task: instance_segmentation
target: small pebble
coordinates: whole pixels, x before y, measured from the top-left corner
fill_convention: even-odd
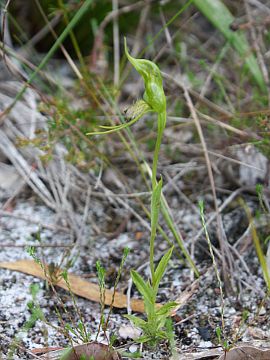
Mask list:
[[[264,306],[262,306],[259,312],[259,315],[262,316],[266,314],[266,310]]]
[[[132,344],[129,348],[130,353],[136,353],[134,352],[138,351],[138,346],[134,344]]]
[[[212,348],[213,346],[212,342],[210,341],[201,341],[199,345],[200,348]]]

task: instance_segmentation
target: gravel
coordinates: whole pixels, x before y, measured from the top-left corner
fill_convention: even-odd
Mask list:
[[[11,359],[29,359],[34,358],[26,350],[48,347],[62,347],[69,344],[62,331],[63,325],[56,313],[57,305],[65,323],[70,323],[71,319],[76,323],[79,319],[77,311],[75,311],[70,294],[60,288],[57,293],[65,305],[67,315],[63,312],[54,293],[48,289],[44,281],[25,274],[0,268],[0,349],[3,359],[7,359],[15,340],[20,338],[20,347],[16,346]],[[210,260],[202,258],[198,266],[201,276],[197,289],[190,298],[177,312],[174,318],[175,340],[175,350],[179,353],[210,349],[218,344],[216,329],[221,326],[221,298],[218,284]],[[0,224],[1,228],[0,239],[2,246],[0,250],[0,262],[13,261],[30,258],[26,250],[28,245],[72,245],[72,238],[68,233],[52,230],[57,225],[54,213],[32,198],[28,200],[22,199],[15,204],[10,215],[1,217]],[[237,275],[236,294],[225,298],[224,323],[227,337],[232,341],[239,327],[241,334],[237,340],[253,342],[255,334],[248,329],[259,327],[262,332],[261,337],[269,332],[269,318],[270,302],[264,296],[265,287],[260,267],[253,248],[249,247],[242,257],[249,266],[250,274],[243,269],[240,260],[236,260],[236,264],[241,271]],[[91,247],[87,246],[80,248],[80,253],[69,271],[88,277],[92,281],[96,281],[95,263],[98,258],[107,270],[107,286],[112,288],[117,266],[120,262],[123,248],[128,245],[132,250],[127,260],[119,286],[120,290],[126,291],[130,268],[136,268],[147,261],[148,247],[145,234],[137,241],[132,233],[123,233],[111,241],[103,236],[91,243]],[[159,301],[165,301],[179,297],[194,281],[191,270],[175,257],[171,262],[160,288]],[[131,339],[119,336],[119,329],[124,326],[130,326],[128,320],[123,316],[127,311],[114,309],[108,330],[108,337],[115,333],[117,337],[115,347],[132,352],[139,348]],[[82,314],[87,328],[95,339],[99,323],[100,315],[100,305],[81,298],[76,297],[76,303]],[[35,302],[40,308],[46,319],[47,324],[39,320],[27,331],[23,328],[31,316],[29,304],[33,299],[29,288],[35,284],[39,287]],[[48,262],[58,264],[65,250],[60,247],[44,247],[37,250],[38,255]],[[163,344],[158,351],[144,347],[141,356],[146,359],[169,359],[170,355],[168,344]],[[157,260],[162,254],[166,247],[162,241],[158,245]],[[244,311],[249,314],[248,327],[242,320]],[[148,266],[142,266],[141,274],[146,277],[149,273]],[[192,225],[193,229],[199,228],[199,223],[194,220]],[[52,229],[42,228],[38,224],[49,224]],[[25,221],[13,216],[20,216],[30,219]],[[132,288],[132,296],[138,296],[136,290]],[[100,341],[106,341],[105,337],[100,336]],[[192,215],[186,211],[185,218]],[[41,242],[36,241],[40,233]],[[106,307],[105,314],[109,313]]]

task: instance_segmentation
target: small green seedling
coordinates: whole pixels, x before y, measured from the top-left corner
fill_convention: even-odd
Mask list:
[[[227,340],[222,340],[226,337],[225,336],[221,328],[218,326],[215,331],[216,331],[216,335],[217,335],[218,342],[222,347],[225,352],[229,351],[230,347],[230,346]]]
[[[41,320],[43,321],[45,320],[44,315],[37,301],[37,295],[40,289],[38,284],[31,284],[30,287],[30,291],[32,298],[32,300],[27,303],[28,310],[30,311],[31,315],[24,325],[24,329],[27,330],[34,327],[35,324],[37,320]]]
[[[24,324],[20,331],[15,337],[10,345],[10,347],[8,351],[7,359],[10,360],[14,359],[14,355],[15,351],[19,344],[22,338],[22,336],[24,332],[28,332],[31,328],[33,328],[38,320],[45,321],[45,317],[37,301],[37,295],[40,290],[40,288],[38,284],[31,284],[29,289],[32,297],[32,300],[27,303],[27,308],[31,315],[28,319]]]
[[[112,313],[115,295],[117,286],[119,282],[123,268],[125,262],[130,250],[126,247],[124,250],[122,258],[117,274],[114,284],[112,298],[110,305],[109,313],[108,314],[106,318],[105,317],[104,313],[105,307],[105,276],[106,272],[104,267],[101,264],[99,260],[96,262],[96,266],[98,278],[100,295],[100,300],[101,312],[99,325],[98,330],[96,336],[96,342],[101,329],[102,329],[106,337],[106,331],[108,327],[110,318]],[[107,339],[110,344],[115,339]]]
[[[83,342],[88,342],[91,338],[91,333],[87,329],[84,322],[83,317],[78,306],[68,278],[68,269],[72,266],[74,259],[69,259],[66,253],[64,253],[59,264],[51,266],[46,266],[44,262],[40,258],[37,254],[36,247],[31,246],[26,249],[28,253],[41,268],[43,272],[48,285],[53,292],[57,299],[62,309],[66,315],[70,322],[69,324],[64,321],[60,311],[55,307],[56,314],[62,326],[61,330],[66,337],[71,341],[71,334],[77,339]],[[75,323],[66,308],[64,303],[61,298],[56,291],[55,286],[62,278],[65,282],[72,299],[73,305],[75,311],[79,317],[79,321]],[[60,266],[65,264],[65,268],[61,271]],[[38,307],[35,305],[35,309],[37,312]],[[42,319],[46,324],[45,319]]]

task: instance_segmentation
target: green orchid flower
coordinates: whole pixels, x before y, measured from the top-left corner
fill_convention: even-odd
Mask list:
[[[156,178],[157,172],[158,157],[162,139],[163,132],[165,128],[166,124],[166,99],[163,88],[161,73],[157,65],[150,60],[133,58],[129,53],[127,48],[126,39],[124,39],[125,53],[129,61],[143,78],[144,79],[145,91],[143,97],[144,101],[148,104],[151,109],[158,114],[158,128],[154,154],[153,160],[152,173],[152,189],[153,191],[157,184]]]
[[[100,128],[105,130],[89,133],[86,135],[94,135],[107,134],[119,131],[132,125],[140,119],[144,114],[151,112],[156,112],[158,115],[157,137],[153,159],[152,174],[152,189],[154,190],[157,184],[156,178],[157,172],[158,157],[162,139],[163,132],[166,125],[166,99],[163,88],[161,72],[156,64],[150,60],[142,59],[136,59],[130,55],[126,43],[126,39],[124,39],[125,54],[130,62],[142,77],[144,81],[145,89],[143,100],[139,100],[128,109],[130,120],[126,123],[114,126],[100,126]]]
[[[124,39],[125,53],[127,57],[130,62],[141,76],[143,77],[145,86],[145,91],[143,97],[145,101],[155,112],[160,113],[166,112],[166,99],[163,88],[161,73],[158,67],[154,62],[144,59],[137,59],[132,57],[129,53],[127,48],[126,39]],[[165,122],[162,126],[165,127]]]

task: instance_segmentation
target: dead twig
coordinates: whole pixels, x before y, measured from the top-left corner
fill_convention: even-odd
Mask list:
[[[190,111],[193,118],[199,135],[203,150],[204,154],[210,182],[212,192],[213,196],[214,205],[217,216],[217,236],[219,240],[220,250],[221,248],[222,262],[222,268],[225,287],[226,287],[228,292],[229,283],[228,280],[228,266],[230,262],[230,254],[226,242],[225,243],[222,221],[218,208],[217,198],[214,178],[210,159],[208,153],[207,146],[205,141],[203,132],[195,109],[186,86],[183,86],[184,96],[187,102]],[[233,270],[231,267],[231,272]]]

